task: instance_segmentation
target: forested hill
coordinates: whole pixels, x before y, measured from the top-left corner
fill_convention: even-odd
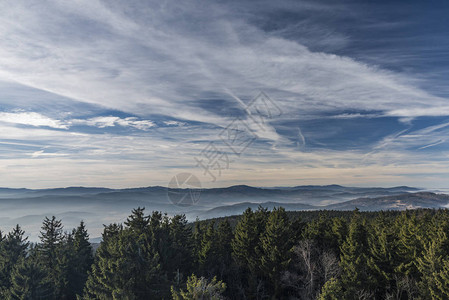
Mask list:
[[[276,187],[266,188],[239,185],[222,188],[201,189],[197,194],[201,195],[195,205],[181,207],[173,204],[168,196],[172,193],[188,193],[188,190],[157,186],[137,188],[117,189],[82,187],[76,187],[45,189],[16,189],[0,188],[0,216],[1,224],[7,228],[11,228],[18,223],[27,229],[27,233],[32,241],[38,241],[40,223],[45,216],[56,215],[63,220],[67,227],[76,227],[80,220],[84,220],[89,226],[90,233],[94,237],[99,237],[103,229],[103,224],[107,224],[113,220],[122,220],[126,219],[128,212],[137,207],[145,207],[150,211],[163,211],[170,215],[185,214],[189,221],[194,221],[197,217],[203,219],[240,214],[249,206],[255,209],[261,204],[270,209],[281,206],[289,210],[300,210],[321,209],[325,206],[361,198],[373,198],[387,196],[397,196],[409,193],[423,192],[419,188],[403,186],[382,188],[376,187],[349,187],[337,185],[311,185],[288,187]]]
[[[373,211],[378,210],[398,210],[422,208],[446,208],[449,204],[449,195],[443,194],[439,194],[428,192],[419,192],[417,193],[410,193],[392,196],[388,196],[372,198],[360,198],[336,204],[326,206],[326,209],[336,210],[351,210],[357,208],[361,210]]]
[[[198,222],[189,224],[184,215],[167,216],[159,212],[148,213],[139,207],[133,211],[123,224],[110,224],[104,228],[103,239],[95,254],[88,240],[88,232],[83,222],[74,231],[64,232],[61,221],[54,217],[44,219],[38,244],[30,244],[25,237],[24,231],[18,226],[0,238],[0,299],[212,299],[449,299],[449,210],[418,209],[411,211],[390,211],[386,212],[336,211],[286,212],[283,208],[247,210],[241,216]]]
[[[294,203],[274,202],[274,201],[258,203],[254,202],[247,202],[217,207],[198,214],[202,219],[229,216],[243,213],[247,207],[256,209],[260,206],[269,209],[276,207],[283,207],[289,211],[331,210],[352,210],[357,208],[362,211],[398,210],[414,209],[421,208],[446,208],[449,204],[449,195],[443,194],[438,194],[430,192],[418,192],[416,193],[405,193],[394,195],[378,197],[363,197],[352,200],[342,202],[328,205],[313,205],[298,203]]]

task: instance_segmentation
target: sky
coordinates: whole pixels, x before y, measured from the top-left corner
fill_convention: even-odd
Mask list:
[[[0,1],[0,175],[2,187],[46,188],[72,186],[100,186],[117,188],[162,185],[167,186],[173,177],[181,173],[194,174],[205,188],[245,184],[256,186],[281,186],[338,184],[356,186],[388,186],[405,185],[429,188],[448,188],[449,178],[449,18],[449,1],[288,1],[115,1],[82,0],[66,1],[14,1]]]

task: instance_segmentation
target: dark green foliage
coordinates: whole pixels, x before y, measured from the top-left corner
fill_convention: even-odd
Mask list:
[[[157,292],[154,287],[158,282],[158,273],[160,269],[159,259],[159,255],[156,250],[152,248],[151,241],[151,233],[149,229],[149,219],[143,215],[143,209],[137,208],[125,222],[126,228],[115,224],[106,227],[103,236],[103,241],[100,247],[97,251],[97,258],[86,284],[85,299],[151,299]]]
[[[361,217],[358,211],[354,211],[354,214],[349,225],[348,236],[341,246],[341,264],[342,270],[341,281],[346,293],[347,297],[352,299],[356,297],[359,291],[368,291],[372,286],[372,280],[371,275],[367,268],[369,259],[368,252],[368,235],[366,223],[366,220]]]
[[[287,269],[291,261],[291,254],[294,243],[290,229],[290,222],[283,208],[274,208],[267,220],[265,230],[260,239],[261,248],[260,265],[262,272],[268,278],[269,286],[273,289],[273,294],[277,299],[280,295],[281,291],[281,283],[280,281],[281,273]]]
[[[18,224],[6,237],[1,236],[0,232],[0,275],[1,289],[1,293],[3,296],[11,286],[11,274],[14,267],[21,259],[25,258],[27,249],[29,245],[27,241],[27,237],[24,237],[24,232]]]
[[[53,216],[50,220],[47,216],[44,220],[40,237],[41,242],[37,248],[38,258],[42,265],[47,275],[47,280],[51,285],[53,289],[53,295],[50,299],[66,299],[68,298],[66,294],[68,283],[68,254],[64,241],[65,237],[63,233],[63,228],[62,223]]]
[[[258,266],[258,257],[259,237],[260,239],[258,228],[256,221],[255,214],[249,207],[243,214],[242,218],[240,220],[237,224],[235,230],[234,238],[232,241],[233,256],[239,265],[243,268],[247,269],[252,272],[254,272]]]
[[[280,207],[271,211],[261,208],[255,211],[249,209],[239,218],[198,221],[190,225],[182,214],[170,217],[157,211],[146,216],[144,208],[136,208],[124,223],[105,226],[102,241],[94,256],[84,222],[68,233],[64,233],[62,223],[54,217],[44,219],[39,243],[31,245],[18,225],[6,235],[0,233],[0,299],[171,299],[327,299],[449,299],[449,212],[445,210],[421,210],[401,212],[369,212],[287,212]]]
[[[91,245],[89,241],[89,236],[86,229],[84,222],[82,221],[72,234],[72,240],[70,244],[69,251],[71,251],[71,267],[69,277],[69,286],[71,291],[71,295],[81,295],[84,287],[87,280],[88,275],[88,271],[90,270],[93,263],[93,250]]]
[[[48,280],[47,271],[35,258],[26,258],[28,259],[21,258],[14,267],[11,276],[11,285],[6,298],[11,299],[24,300],[53,299],[53,291],[51,284]]]

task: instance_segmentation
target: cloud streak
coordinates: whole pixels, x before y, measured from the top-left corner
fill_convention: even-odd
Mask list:
[[[57,186],[81,177],[79,184],[91,181],[112,185],[132,184],[145,172],[143,166],[156,169],[148,177],[148,184],[168,180],[172,170],[191,168],[193,158],[211,141],[220,142],[219,133],[238,116],[245,120],[258,138],[243,160],[234,166],[224,183],[234,180],[247,180],[266,167],[276,177],[286,169],[286,174],[293,175],[292,165],[309,170],[304,174],[336,173],[338,168],[345,175],[350,164],[368,170],[376,164],[395,174],[395,158],[412,167],[408,159],[418,159],[417,164],[433,167],[434,160],[447,158],[444,119],[449,113],[448,98],[421,87],[421,74],[401,72],[361,59],[362,55],[354,54],[354,39],[345,28],[358,22],[364,15],[358,5],[302,1],[265,2],[256,6],[247,1],[226,3],[187,1],[180,2],[79,0],[72,2],[50,1],[35,6],[19,1],[0,3],[0,88],[6,96],[0,100],[0,139],[3,146],[0,174],[17,165],[32,172],[19,171],[10,184],[29,183],[46,161],[54,172],[48,174],[49,182]],[[283,113],[260,126],[243,109],[262,89],[276,101]],[[402,28],[406,22],[383,22],[370,18],[362,27],[366,30],[385,30],[392,27]],[[126,172],[130,178],[113,180],[110,172]],[[440,150],[430,160],[423,152]],[[62,177],[57,173],[58,166],[68,174]],[[110,171],[96,171],[88,163]],[[336,23],[348,17],[353,23]],[[379,63],[379,56],[366,54]],[[105,172],[110,180],[100,181]],[[13,147],[18,151],[13,154],[7,154]],[[440,118],[436,123],[427,118]],[[382,172],[379,168],[376,172],[380,178]]]

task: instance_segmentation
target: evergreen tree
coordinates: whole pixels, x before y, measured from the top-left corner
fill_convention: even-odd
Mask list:
[[[219,223],[216,234],[217,248],[216,253],[218,261],[217,263],[218,271],[217,275],[221,278],[225,278],[228,274],[227,270],[231,271],[232,263],[232,257],[231,255],[232,251],[232,247],[231,245],[233,237],[233,232],[231,227],[227,219],[226,219]]]
[[[48,283],[47,271],[33,258],[21,258],[19,262],[14,267],[11,276],[11,286],[5,299],[24,300],[45,300],[53,298],[53,290],[49,281]]]
[[[449,259],[444,259],[442,263],[441,269],[438,272],[434,273],[434,277],[433,279],[435,286],[431,289],[431,294],[434,299],[449,299]]]
[[[13,230],[4,237],[0,235],[0,279],[2,294],[10,289],[11,283],[11,274],[14,267],[22,258],[25,258],[29,243],[27,240],[27,237],[24,237],[24,232],[18,224]]]
[[[368,256],[367,258],[368,248],[367,237],[366,220],[362,218],[358,210],[355,210],[351,219],[347,238],[341,248],[341,264],[342,272],[341,281],[347,297],[351,299],[355,298],[357,292],[366,290],[371,288],[372,282],[367,268],[367,264]]]
[[[325,212],[320,212],[319,218],[312,221],[307,224],[303,233],[303,238],[309,240],[313,240],[320,252],[327,250],[334,250],[338,253],[338,246],[337,235],[333,235],[332,225],[332,221]]]
[[[338,255],[340,255],[340,248],[345,240],[347,236],[348,232],[348,228],[347,221],[343,218],[339,217],[335,217],[332,221],[331,229],[333,237],[331,243],[334,247],[333,248],[334,252]]]
[[[149,222],[149,218],[144,215],[145,208],[138,207],[137,209],[133,209],[131,214],[124,223],[127,227],[138,235],[145,233],[148,229]]]
[[[124,228],[117,225],[112,225],[104,229],[102,246],[98,249],[97,260],[93,267],[88,279],[84,296],[85,299],[149,299],[157,297],[158,292],[154,285],[159,282],[158,273],[160,270],[159,259],[159,255],[151,246],[150,232],[148,226],[148,219],[143,216],[143,209],[136,209],[125,223],[128,227]]]
[[[397,268],[399,259],[398,256],[398,252],[397,237],[392,223],[386,219],[384,214],[380,212],[378,217],[374,220],[371,231],[368,238],[369,250],[370,255],[367,264],[375,281],[374,284],[376,288],[376,294],[379,299],[390,293],[396,289],[396,285],[394,277],[396,268]]]
[[[293,244],[291,239],[290,222],[284,209],[282,208],[274,208],[268,219],[265,232],[261,238],[261,249],[262,251],[260,260],[261,264],[261,268],[266,276],[268,277],[273,288],[273,293],[274,297],[279,298],[281,290],[280,281],[281,272],[287,269],[290,263]]]
[[[421,280],[419,284],[423,295],[429,298],[436,299],[446,299],[449,294],[447,290],[440,289],[449,283],[444,281],[443,279],[448,276],[444,273],[446,262],[449,261],[449,240],[446,233],[448,228],[440,227],[432,234],[434,238],[424,245],[423,255],[417,258],[416,261],[417,267],[421,274]]]
[[[396,220],[396,224],[399,228],[398,237],[398,251],[400,262],[397,268],[398,272],[419,280],[420,273],[417,268],[417,259],[423,251],[422,236],[423,236],[422,223],[417,218],[416,214],[411,212],[403,212]]]
[[[166,281],[169,278],[173,278],[173,273],[176,269],[173,268],[173,263],[170,261],[173,256],[173,250],[171,249],[170,226],[170,220],[167,215],[163,215],[159,212],[155,211],[151,215],[149,224],[150,240],[151,248],[157,252],[159,256],[159,260],[161,268],[162,276]]]
[[[217,241],[215,229],[215,221],[212,221],[207,224],[207,227],[203,234],[201,241],[201,248],[199,254],[198,260],[200,268],[202,274],[205,274],[209,276],[215,275],[217,272],[217,260],[218,262],[217,255]]]
[[[73,231],[71,241],[67,247],[70,252],[70,263],[69,286],[71,298],[75,295],[82,295],[83,289],[87,280],[89,270],[90,270],[93,263],[93,252],[92,247],[89,241],[89,237],[87,230],[83,221],[81,221],[79,226]]]
[[[240,266],[247,268],[251,271],[255,271],[255,270],[258,265],[258,260],[259,260],[257,251],[259,242],[259,238],[257,225],[254,213],[249,207],[245,211],[236,226],[234,234],[234,238],[231,243],[233,251],[233,256]]]
[[[104,228],[102,235],[102,241],[96,253],[95,263],[93,264],[84,288],[83,299],[95,299],[106,300],[112,298],[112,292],[117,281],[113,268],[114,267],[109,264],[114,262],[114,260],[118,259],[115,245],[118,244],[119,234],[123,229],[121,225],[117,224],[110,224]]]
[[[41,261],[47,275],[47,281],[50,282],[54,289],[54,293],[53,297],[56,299],[66,299],[64,294],[67,284],[67,278],[66,269],[61,265],[63,260],[66,258],[61,255],[62,246],[64,239],[62,222],[53,216],[50,220],[47,216],[43,222],[42,230],[40,233],[40,238],[41,242],[38,247],[39,258]]]
[[[240,279],[241,283],[238,289],[240,292],[239,298],[244,297],[250,298],[262,296],[261,294],[264,294],[264,284],[260,267],[260,255],[261,251],[260,246],[260,238],[265,228],[266,218],[268,213],[265,209],[260,209],[255,213],[249,207],[243,214],[235,228],[234,237],[231,244],[232,248],[232,255],[237,267],[239,271],[234,275]]]
[[[175,215],[170,221],[169,229],[170,245],[170,250],[169,264],[166,269],[169,273],[176,274],[180,272],[183,274],[188,274],[192,267],[193,257],[193,251],[192,230],[187,225],[187,221],[185,215]]]

